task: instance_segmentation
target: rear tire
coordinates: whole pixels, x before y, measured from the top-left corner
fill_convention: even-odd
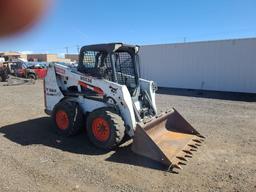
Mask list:
[[[83,127],[83,113],[78,103],[70,101],[64,101],[66,100],[59,102],[54,108],[52,116],[52,118],[54,122],[55,127],[58,133],[67,136],[72,136],[77,134]]]
[[[8,78],[8,74],[7,76],[6,74],[2,76],[2,82],[6,82]]]
[[[6,82],[7,78],[8,80],[8,75],[6,74],[1,74],[0,77],[0,82]]]
[[[99,148],[108,150],[112,149],[120,144],[125,134],[125,127],[124,122],[120,116],[120,115],[116,113],[113,109],[109,108],[100,108],[90,113],[87,119],[86,130],[87,128],[87,133],[88,137],[91,142],[92,143]]]

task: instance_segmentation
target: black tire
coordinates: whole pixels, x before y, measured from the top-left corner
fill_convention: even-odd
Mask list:
[[[31,79],[36,80],[37,78],[35,74],[31,73],[29,73],[27,77],[29,78],[27,79]]]
[[[100,108],[90,113],[87,119],[86,127],[87,133],[89,139],[96,147],[109,150],[115,148],[122,140],[125,134],[125,127],[124,122],[120,116],[120,115],[116,113],[114,109],[108,108]],[[108,132],[108,136],[106,140],[99,140],[95,135],[93,131],[93,122],[97,120],[95,119],[100,119],[98,118],[102,118],[107,122],[109,130]],[[104,126],[103,123],[102,126]]]
[[[77,134],[82,130],[84,122],[83,121],[83,113],[78,103],[70,101],[62,100],[64,101],[59,102],[54,108],[52,115],[52,118],[57,132],[65,136],[72,136]],[[65,116],[64,118],[64,122],[65,121],[63,125],[60,124],[61,119],[63,116],[61,118],[61,114]],[[65,122],[68,121],[68,122],[66,125]]]
[[[0,82],[5,82],[7,80],[8,76],[5,71],[1,71],[1,68],[0,70]]]
[[[0,76],[0,82],[3,81],[1,82],[6,82],[7,78],[8,80],[8,75],[4,74],[1,78]]]

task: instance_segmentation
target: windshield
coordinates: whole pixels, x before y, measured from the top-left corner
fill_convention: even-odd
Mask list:
[[[28,64],[24,63],[22,63],[22,67],[24,68],[28,68]]]
[[[135,64],[135,59],[130,53],[126,52],[117,52],[115,53],[114,54],[114,60],[117,76],[117,80],[119,84],[126,85],[130,91],[131,89],[132,93],[137,86],[137,78]]]

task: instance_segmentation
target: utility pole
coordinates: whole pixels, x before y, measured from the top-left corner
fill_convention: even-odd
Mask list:
[[[80,47],[81,46],[77,45],[77,49],[78,55],[80,52]]]
[[[66,51],[66,54],[70,53],[69,52],[69,47],[65,47]]]

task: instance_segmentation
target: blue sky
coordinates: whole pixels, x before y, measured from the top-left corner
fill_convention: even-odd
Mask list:
[[[69,47],[69,52],[77,53],[77,46],[89,44],[108,42],[122,42],[141,45],[148,44],[174,43],[186,41],[186,42],[208,40],[239,38],[256,37],[256,0],[156,0],[127,0],[123,1],[117,0],[56,0],[56,2],[39,24],[27,33],[21,36],[6,40],[0,40],[0,51],[23,51],[34,52],[57,53],[66,53],[65,47]]]

